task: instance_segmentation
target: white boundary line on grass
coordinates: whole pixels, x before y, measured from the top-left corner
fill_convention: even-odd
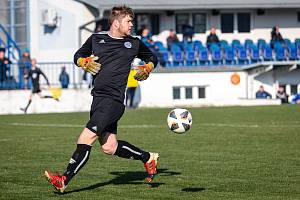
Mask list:
[[[266,124],[262,125],[254,124],[235,124],[215,123],[199,123],[197,127],[205,126],[206,127],[224,127],[243,128],[259,128],[263,127],[272,128],[283,128],[285,127],[300,128],[300,124],[278,124],[280,125],[272,124]],[[52,127],[71,128],[82,128],[86,125],[66,124],[50,124],[30,123],[25,123],[11,122],[13,123],[8,123],[4,125],[19,126],[23,126],[42,127]],[[164,128],[168,126],[144,124],[140,124],[138,125],[120,125],[117,127],[122,128],[130,128],[134,129],[139,128]]]
[[[20,123],[17,122],[13,123],[7,123],[7,125],[18,126],[24,126],[41,127],[55,127],[72,128],[82,128],[86,125],[67,124],[51,124],[29,123]],[[165,126],[154,125],[150,125],[142,124],[140,125],[120,125],[117,127],[124,128],[161,128]]]

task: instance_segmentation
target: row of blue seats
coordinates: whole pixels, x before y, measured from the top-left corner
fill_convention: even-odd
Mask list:
[[[164,65],[199,65],[214,64],[212,65],[221,64],[234,65],[239,64],[239,65],[259,62],[262,61],[275,61],[300,60],[300,39],[296,39],[294,43],[287,39],[284,40],[284,42],[268,43],[264,39],[259,39],[256,44],[252,40],[248,39],[243,44],[238,40],[232,40],[231,46],[226,40],[222,40],[217,44],[215,43],[204,46],[201,41],[183,42],[177,44],[173,44],[169,50],[163,46],[163,45],[160,41],[155,42],[156,47],[161,55],[161,62]]]
[[[231,44],[229,44],[226,40],[222,40],[218,43],[214,43],[205,45],[203,45],[201,41],[197,40],[196,40],[192,42],[181,42],[172,44],[169,50],[172,51],[181,51],[194,50],[198,51],[206,47],[211,50],[211,49],[220,48],[222,49],[231,47],[235,49],[241,48],[245,48],[247,49],[251,48],[256,47],[261,50],[262,49],[270,47],[273,48],[286,48],[290,47],[300,49],[300,39],[296,39],[295,42],[290,42],[292,41],[288,39],[284,39],[284,41],[280,42],[276,42],[274,43],[270,41],[269,43],[267,42],[263,39],[259,39],[256,44],[253,40],[249,39],[246,39],[244,43],[242,43],[238,40],[233,40]],[[163,43],[159,41],[155,41],[157,42],[154,42],[154,46],[161,51],[166,50],[168,49],[163,45]]]
[[[284,48],[272,50],[269,46],[260,51],[258,48],[251,48],[248,50],[245,48],[241,48],[235,49],[231,47],[230,48],[220,49],[221,48],[209,50],[208,48],[204,48],[198,51],[193,50],[183,51],[171,51],[163,50],[159,51],[160,57],[160,62],[164,65],[168,66],[185,65],[222,65],[224,64],[229,65],[240,65],[260,62],[263,61],[292,61],[299,60],[300,58],[299,50],[296,48],[292,48],[284,49]]]

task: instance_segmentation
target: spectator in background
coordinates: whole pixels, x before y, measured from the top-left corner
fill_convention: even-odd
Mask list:
[[[171,49],[172,44],[178,44],[179,42],[178,38],[175,31],[172,29],[170,29],[169,36],[167,38],[167,46],[168,50],[172,50]]]
[[[285,91],[285,90],[283,86],[279,86],[279,87],[276,94],[276,98],[281,100],[281,103],[288,103],[288,96],[286,92]]]
[[[31,58],[30,53],[28,49],[25,49],[19,61],[18,60],[19,72],[19,87],[22,89],[27,89],[31,87],[31,85],[28,80],[23,77],[27,77],[30,69],[31,67]]]
[[[2,48],[1,46],[0,51],[0,87],[2,86],[3,82],[7,80],[8,76],[7,74],[8,68],[8,64],[12,63],[11,62],[8,58],[5,57],[5,48]]]
[[[216,30],[213,26],[210,30],[210,33],[207,37],[206,44],[209,49],[211,45],[212,44],[214,43],[217,44],[219,43],[219,39],[217,35],[216,34]]]
[[[186,42],[192,42],[194,34],[194,30],[193,26],[189,25],[185,24],[187,25],[183,25],[182,27],[183,41]]]
[[[153,44],[152,35],[149,28],[146,27],[142,30],[141,39],[146,45],[147,46],[149,47],[150,46]]]
[[[61,72],[59,76],[59,80],[61,84],[61,87],[64,89],[68,88],[69,82],[69,76],[67,72],[66,71],[65,65],[64,67],[63,65]]]
[[[279,31],[279,26],[275,26],[272,28],[271,35],[271,47],[274,48],[275,43],[278,42],[284,44],[284,40],[280,32]]]
[[[291,101],[292,104],[300,104],[300,91],[299,89],[299,93],[294,96]]]
[[[271,94],[265,91],[263,86],[262,84],[259,88],[259,89],[256,93],[256,98],[259,99],[268,99],[272,98]]]
[[[136,35],[138,36],[142,36],[143,30],[147,27],[144,25],[142,25],[140,29],[137,30]]]

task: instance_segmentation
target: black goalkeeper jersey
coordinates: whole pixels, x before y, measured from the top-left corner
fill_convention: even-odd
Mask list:
[[[130,70],[131,66],[131,63],[135,57],[139,58],[147,63],[153,61],[155,68],[157,64],[157,58],[149,49],[140,39],[135,37],[129,36],[125,38],[116,38],[112,37],[106,32],[99,32],[91,35],[78,51],[74,54],[74,63],[76,64],[78,58],[83,57],[88,57],[92,55],[100,57],[98,62],[102,65],[99,73],[94,76],[94,87],[91,92],[93,96],[102,96],[111,97],[114,99],[123,103],[125,95],[125,91]]]

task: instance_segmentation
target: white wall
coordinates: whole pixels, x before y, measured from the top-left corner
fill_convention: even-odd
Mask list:
[[[92,100],[92,96],[90,94],[90,90],[88,89],[75,90],[73,89],[62,90],[62,95],[59,102],[52,99],[41,99],[36,95],[33,97],[32,102],[28,109],[28,113],[41,113],[62,112],[74,112],[89,111]],[[30,90],[10,90],[4,91],[3,89],[0,93],[0,114],[24,114],[19,108],[23,108],[27,105],[29,94],[30,96]],[[43,90],[41,94],[46,94],[51,95],[48,90]]]
[[[140,82],[141,92],[141,100],[140,107],[170,107],[186,105],[193,106],[217,106],[240,105],[250,105],[273,104],[273,103],[278,104],[278,101],[251,100],[247,99],[247,93],[248,89],[247,76],[247,72],[196,72],[192,73],[153,73],[146,82]],[[173,86],[181,86],[181,91],[182,99],[173,99]],[[189,86],[193,87],[193,99],[185,99],[185,86]],[[206,87],[206,99],[198,99],[198,88],[203,86]],[[231,76],[236,73],[240,76],[240,83],[234,86],[231,82]]]
[[[78,2],[71,0],[53,0],[49,1],[45,0],[29,0],[29,13],[30,18],[29,22],[30,32],[30,48],[32,57],[36,58],[41,62],[45,61],[49,62],[56,61],[72,61],[75,52],[79,46],[78,41],[78,37],[79,27],[85,23],[94,19],[94,17],[86,7],[82,4]],[[51,31],[45,32],[45,27],[42,23],[42,12],[49,8],[54,9],[57,13],[60,18],[60,25],[56,28]],[[87,37],[87,33],[83,37],[85,40]]]

